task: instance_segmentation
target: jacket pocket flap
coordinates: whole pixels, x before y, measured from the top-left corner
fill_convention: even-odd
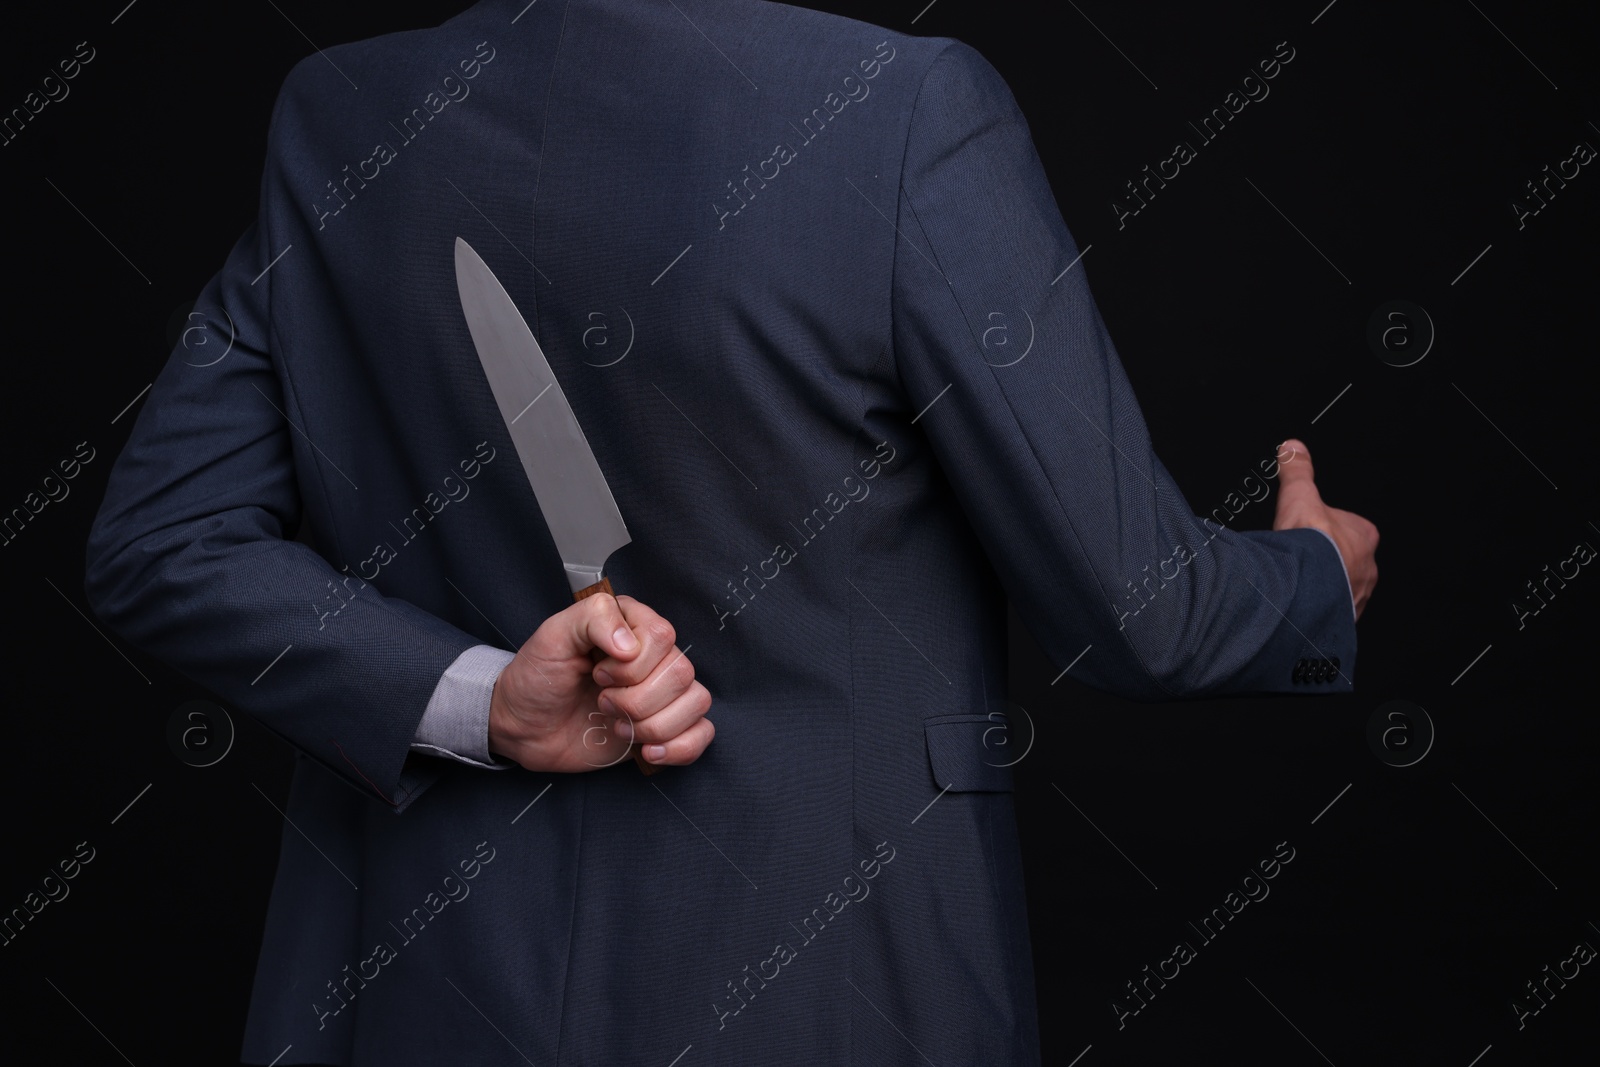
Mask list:
[[[1008,792],[1013,790],[1009,739],[1009,724],[1006,716],[998,712],[990,715],[948,715],[925,720],[924,727],[930,765],[936,786],[954,792],[974,791]]]

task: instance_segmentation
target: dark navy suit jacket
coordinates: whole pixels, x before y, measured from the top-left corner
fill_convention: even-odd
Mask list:
[[[487,0],[438,27],[334,47],[295,66],[274,109],[257,219],[201,296],[192,328],[159,376],[115,469],[88,548],[87,594],[110,627],[290,740],[300,751],[243,1051],[249,1061],[379,1064],[569,1065],[692,1064],[1011,1064],[1038,1058],[1028,931],[1001,722],[1007,597],[1057,664],[1088,684],[1138,699],[1349,689],[1356,651],[1350,594],[1336,548],[1317,531],[1237,532],[1197,519],[1157,456],[1013,96],[971,46],[750,0]],[[563,570],[479,365],[457,300],[452,245],[459,234],[483,254],[525,312],[589,438],[634,539],[609,564],[613,583],[671,619],[713,699],[717,738],[697,764],[644,778],[631,763],[577,776],[487,771],[411,752],[412,737],[443,670],[473,644],[513,649],[571,600]]]

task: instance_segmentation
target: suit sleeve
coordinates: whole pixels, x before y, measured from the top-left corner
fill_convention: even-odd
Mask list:
[[[1057,208],[1023,116],[999,73],[971,47],[952,41],[930,65],[910,118],[899,199],[892,299],[897,370],[920,416],[918,420],[1017,610],[1048,654],[1063,668],[1083,653],[1072,674],[1096,687],[1141,700],[1246,692],[1347,691],[1354,685],[1355,633],[1351,597],[1340,554],[1318,530],[1236,531],[1196,517],[1153,449],[1138,403],[1090,294],[1081,255]]]
[[[159,374],[109,477],[108,489],[88,538],[85,590],[94,612],[120,636],[266,725],[366,795],[401,811],[436,777],[442,761],[408,755],[425,708],[445,672],[478,638],[407,602],[364,587],[324,626],[315,606],[347,577],[295,535],[302,520],[302,499],[318,494],[360,493],[361,471],[338,469],[301,430],[293,381],[273,357],[271,300],[274,259],[294,251],[270,246],[265,177],[259,214],[199,296],[188,330]],[[287,88],[272,118],[277,126]],[[269,146],[268,177],[275,165]]]

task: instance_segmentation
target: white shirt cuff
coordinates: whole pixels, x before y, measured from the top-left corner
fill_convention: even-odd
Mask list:
[[[489,750],[488,729],[493,688],[502,670],[516,655],[487,645],[478,645],[465,650],[441,676],[418,726],[411,747],[413,751],[447,758],[486,769],[506,769],[516,764],[497,759]]]

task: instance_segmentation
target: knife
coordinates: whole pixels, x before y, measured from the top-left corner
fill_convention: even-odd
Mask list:
[[[609,555],[632,541],[604,476],[553,371],[526,321],[492,270],[463,238],[455,241],[456,276],[461,304],[477,354],[521,463],[561,558],[576,602],[598,592],[615,593],[603,570]],[[638,745],[629,745],[636,763],[647,776],[661,769],[645,760]]]

